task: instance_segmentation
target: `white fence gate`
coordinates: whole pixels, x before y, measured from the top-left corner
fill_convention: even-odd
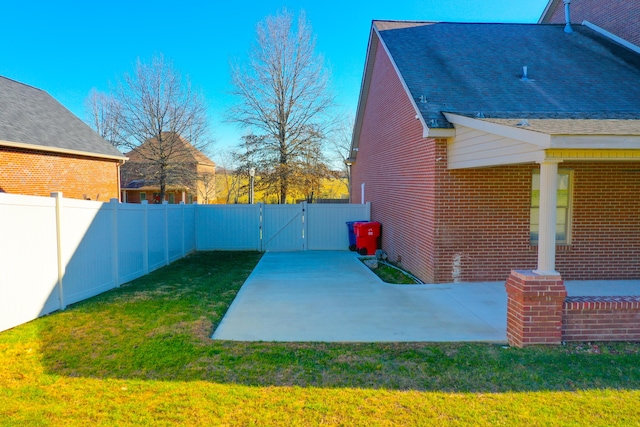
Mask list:
[[[370,219],[370,205],[323,204],[275,205],[163,205],[104,203],[63,198],[59,195],[49,198],[0,193],[0,332],[131,281],[197,250],[258,250],[262,251],[347,250],[349,243],[345,221]]]
[[[370,217],[370,204],[361,205],[345,204],[315,204],[301,203],[296,205],[270,205],[266,204],[244,205],[198,205],[196,213],[197,229],[197,250],[244,250],[277,251],[331,250],[346,250],[349,245],[346,222],[357,220],[368,221]]]

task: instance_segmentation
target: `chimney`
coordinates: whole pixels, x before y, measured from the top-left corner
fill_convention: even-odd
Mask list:
[[[571,28],[570,11],[570,6],[571,0],[563,0],[563,1],[565,8],[565,18],[566,24],[564,30],[565,33],[572,33],[573,31],[572,26]]]

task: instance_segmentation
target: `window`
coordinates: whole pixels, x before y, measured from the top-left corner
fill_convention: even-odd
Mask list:
[[[556,243],[561,244],[570,244],[571,209],[571,195],[572,175],[571,171],[562,170],[558,172],[557,191],[556,228]],[[530,215],[530,244],[534,245],[538,245],[539,229],[539,214],[540,192],[540,176],[539,171],[534,171],[532,178],[532,185]]]
[[[144,201],[147,200],[146,196],[146,192],[140,192],[140,201]]]
[[[169,193],[168,196],[168,200],[169,204],[175,204],[175,194],[173,193]]]
[[[193,196],[194,195],[190,194],[188,196],[188,204],[193,204]]]

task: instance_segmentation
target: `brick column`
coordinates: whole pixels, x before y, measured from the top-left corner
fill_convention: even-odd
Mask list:
[[[567,295],[563,280],[560,275],[541,275],[532,271],[512,270],[505,284],[508,297],[507,318],[507,337],[510,345],[518,347],[537,344],[560,344],[562,340],[562,310],[564,301]]]

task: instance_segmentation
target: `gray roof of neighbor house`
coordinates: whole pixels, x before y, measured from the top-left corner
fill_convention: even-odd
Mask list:
[[[25,148],[122,160],[127,159],[124,155],[101,137],[86,124],[44,91],[0,76],[0,145]]]
[[[441,112],[451,112],[470,117],[512,119],[518,118],[545,119],[640,119],[640,55],[585,26],[573,25],[574,33],[568,34],[563,31],[564,25],[456,23],[445,23],[374,21],[374,25],[388,50],[413,99],[429,128],[451,128]],[[527,79],[523,79],[523,66],[527,67]]]

